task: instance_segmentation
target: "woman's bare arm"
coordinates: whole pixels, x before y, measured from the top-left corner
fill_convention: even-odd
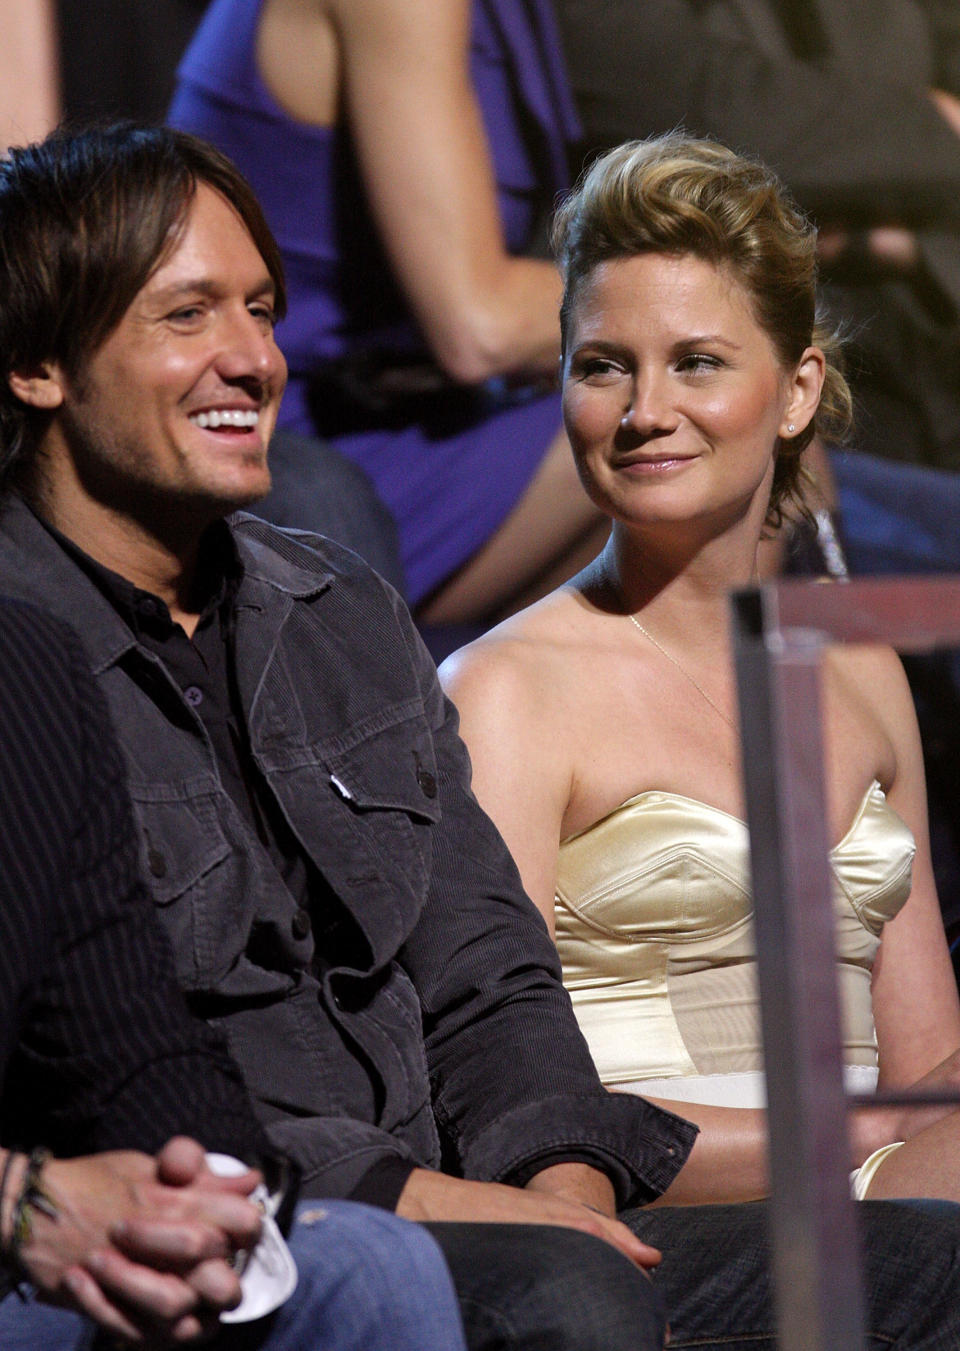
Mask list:
[[[873,977],[873,1004],[880,1054],[881,1086],[910,1084],[928,1073],[960,1047],[960,1008],[933,876],[929,842],[924,771],[913,703],[902,667],[895,655],[874,649],[864,655],[862,683],[881,717],[896,754],[895,776],[887,790],[888,801],[914,833],[916,845],[911,896],[899,914],[885,926]]]
[[[556,685],[550,677],[549,662],[538,661],[538,645],[521,638],[502,638],[485,637],[449,657],[440,668],[441,683],[460,711],[460,730],[470,752],[473,772],[472,785],[479,802],[500,830],[518,867],[526,891],[543,916],[552,936],[555,930],[554,901],[559,839],[571,789],[569,740],[557,734],[552,715],[551,695],[556,696]]]
[[[318,9],[333,24],[339,49],[343,107],[352,132],[371,207],[397,275],[439,363],[454,377],[468,382],[519,369],[554,372],[559,350],[559,276],[551,263],[511,257],[505,248],[488,145],[470,79],[468,63],[469,0],[317,0]]]

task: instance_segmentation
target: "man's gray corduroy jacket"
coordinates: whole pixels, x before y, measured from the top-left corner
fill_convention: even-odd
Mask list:
[[[652,1199],[666,1187],[688,1154],[696,1129],[638,1099],[602,1090],[561,983],[554,949],[498,834],[470,794],[468,756],[456,733],[456,718],[400,599],[355,556],[324,540],[281,532],[248,515],[230,522],[244,570],[235,605],[237,679],[253,756],[302,848],[328,884],[308,924],[266,852],[225,791],[203,726],[158,658],[142,646],[104,595],[18,497],[0,503],[0,590],[37,602],[75,625],[110,708],[127,762],[148,886],[174,943],[179,975],[194,1010],[223,1029],[274,1141],[301,1163],[308,1194],[347,1195],[372,1166],[391,1154],[475,1178],[520,1182],[553,1159],[571,1155],[593,1161],[613,1178],[620,1205]]]

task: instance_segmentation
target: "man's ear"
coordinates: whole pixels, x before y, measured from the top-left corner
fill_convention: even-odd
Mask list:
[[[9,386],[15,396],[23,402],[35,408],[45,410],[54,410],[63,403],[65,394],[65,384],[58,365],[54,363],[39,363],[34,366],[20,368],[10,371],[7,378]]]

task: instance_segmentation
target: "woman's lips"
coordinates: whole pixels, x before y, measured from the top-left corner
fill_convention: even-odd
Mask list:
[[[693,462],[697,456],[665,455],[652,458],[634,459],[623,461],[614,467],[622,471],[640,476],[664,473]]]

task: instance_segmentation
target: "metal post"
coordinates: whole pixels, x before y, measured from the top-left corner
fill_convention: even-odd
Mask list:
[[[889,642],[902,651],[926,651],[939,644],[960,644],[960,577],[860,578],[840,586],[790,580],[738,592],[733,598],[733,630],[752,871],[769,1111],[774,1269],[782,1351],[851,1351],[864,1345],[863,1305],[853,1211],[847,1177],[848,1155],[831,884],[819,698],[819,663],[825,641]],[[958,1101],[957,1094],[907,1092],[878,1094],[884,1102]]]
[[[770,596],[757,590],[734,597],[734,639],[747,813],[751,836],[751,860],[769,1116],[772,1227],[776,1299],[782,1351],[851,1351],[864,1346],[863,1302],[849,1183],[849,1161],[835,949],[834,918],[822,761],[819,682],[822,635],[806,628],[780,632],[764,612]]]

